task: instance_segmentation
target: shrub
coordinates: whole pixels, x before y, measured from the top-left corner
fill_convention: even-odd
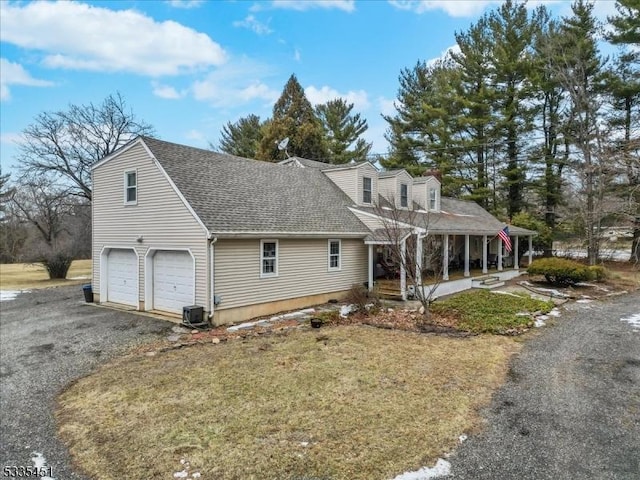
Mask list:
[[[358,310],[362,312],[366,311],[366,305],[371,304],[378,305],[379,301],[377,297],[373,292],[369,292],[363,285],[359,284],[354,284],[350,289],[346,295],[344,301],[348,304],[352,304],[356,306]]]
[[[605,267],[601,266],[590,266],[589,269],[591,275],[591,279],[593,279],[598,282],[601,282],[609,278],[609,273],[607,269]]]
[[[61,253],[57,253],[43,259],[42,261],[49,275],[49,279],[65,279],[72,262],[73,258],[67,254]]]
[[[575,283],[592,279],[594,275],[588,267],[573,260],[558,258],[544,258],[533,261],[526,271],[531,275],[543,275],[548,282],[554,285],[558,285],[562,286],[575,284]]]

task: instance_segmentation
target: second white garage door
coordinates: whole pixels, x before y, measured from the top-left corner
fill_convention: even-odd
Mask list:
[[[189,252],[179,251],[157,251],[153,258],[153,309],[178,313],[182,314],[182,307],[194,304],[194,269],[193,260]]]

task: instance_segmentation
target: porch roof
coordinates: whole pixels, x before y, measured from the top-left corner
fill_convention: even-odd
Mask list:
[[[422,210],[396,210],[372,207],[356,207],[361,211],[395,220],[424,229],[433,234],[472,235],[482,235],[495,236],[506,225],[474,202],[455,199],[447,197],[441,197],[441,210],[438,212]],[[519,227],[509,226],[510,236],[522,236],[537,235],[537,232]]]
[[[365,238],[364,243],[367,244],[374,244],[378,245],[383,244],[396,244],[402,242],[412,234],[414,230],[409,228],[388,229],[380,228],[375,230]]]

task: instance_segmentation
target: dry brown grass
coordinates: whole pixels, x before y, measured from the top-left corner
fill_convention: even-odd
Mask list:
[[[62,438],[67,442],[76,464],[93,479],[130,479],[173,478],[172,473],[182,470],[181,459],[190,462],[192,471],[200,471],[203,479],[385,479],[430,464],[457,444],[459,434],[475,430],[479,422],[478,409],[488,402],[494,389],[504,381],[509,356],[520,348],[511,338],[487,336],[450,338],[345,325],[316,331],[295,329],[289,333],[170,351],[153,356],[135,356],[118,361],[77,382],[60,396],[57,417]]]
[[[65,285],[69,285],[85,283],[89,283],[92,270],[91,260],[74,260],[67,275],[67,279],[50,280],[46,270],[42,264],[28,264],[24,263],[14,264],[0,264],[0,289],[7,290],[34,289]],[[70,280],[75,277],[88,277],[84,279]]]
[[[635,290],[640,288],[640,266],[630,262],[605,262],[604,265],[609,272],[609,277],[606,282],[619,289]]]

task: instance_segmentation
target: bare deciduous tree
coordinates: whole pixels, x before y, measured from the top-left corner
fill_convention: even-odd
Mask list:
[[[138,135],[151,135],[154,129],[148,124],[138,119],[127,106],[123,97],[119,93],[108,96],[100,105],[70,105],[68,111],[44,112],[36,117],[35,122],[27,127],[22,134],[23,140],[20,145],[18,159],[21,173],[31,176],[38,175],[45,175],[54,179],[57,184],[66,186],[68,195],[76,195],[91,200],[91,166]]]
[[[401,285],[402,290],[407,289],[415,299],[419,301],[423,308],[423,317],[420,326],[425,326],[430,323],[430,304],[434,299],[437,288],[442,283],[444,267],[442,247],[436,239],[429,231],[430,223],[434,223],[429,214],[412,210],[407,210],[385,205],[377,205],[376,213],[380,219],[380,228],[376,230],[376,235],[387,249],[393,263],[405,277],[408,285]],[[394,201],[390,199],[390,205],[395,205]]]

